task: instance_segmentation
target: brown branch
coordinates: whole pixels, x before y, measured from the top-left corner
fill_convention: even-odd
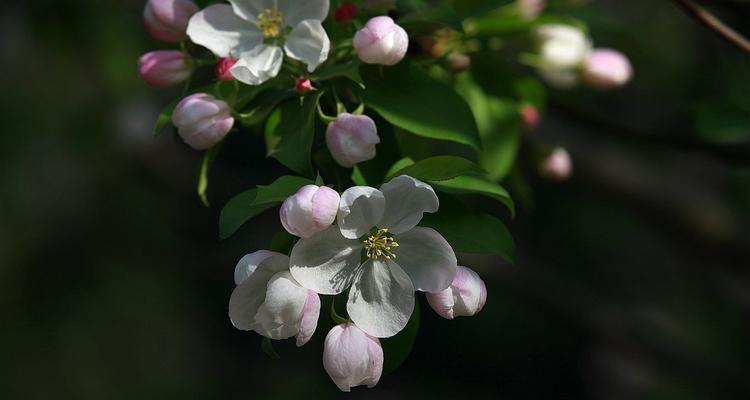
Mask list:
[[[689,14],[705,26],[718,34],[727,41],[746,52],[750,53],[750,40],[749,40],[734,30],[708,11],[691,0],[675,0],[675,2],[685,10]]]

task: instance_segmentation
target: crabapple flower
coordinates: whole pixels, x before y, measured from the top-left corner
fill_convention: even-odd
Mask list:
[[[334,222],[338,209],[340,198],[339,194],[334,190],[326,186],[306,185],[301,188],[293,195],[287,198],[283,203],[280,209],[280,219],[283,226],[290,234],[304,238],[312,236],[313,234],[329,227]]]
[[[376,146],[380,141],[374,121],[369,117],[365,115],[355,115],[347,113],[340,113],[334,122],[329,123],[326,133],[326,142],[332,156],[336,162],[345,167],[349,168],[358,163],[369,160],[374,158],[376,154]]]
[[[231,81],[235,79],[231,74],[231,68],[236,64],[237,60],[230,58],[221,58],[217,64],[215,69],[216,75],[219,80],[226,81]]]
[[[535,32],[538,43],[538,54],[539,63],[537,70],[540,76],[550,85],[560,88],[569,88],[574,86],[578,83],[579,75],[578,70],[591,51],[591,42],[580,29],[568,25],[558,24],[547,24],[539,27]]]
[[[395,23],[390,17],[384,16],[378,16],[369,20],[363,28],[356,33],[353,39],[353,45],[360,59],[364,62],[370,64],[394,65],[401,61],[404,57],[408,48],[409,40],[408,36],[405,30]]]
[[[598,89],[610,89],[619,87],[624,85],[629,81],[633,74],[633,70],[629,60],[625,55],[616,50],[603,48],[604,49],[595,49],[584,62],[582,76],[583,82],[589,86]]]
[[[350,392],[352,386],[366,385],[371,388],[377,384],[381,376],[384,362],[384,356],[382,348],[378,339],[369,335],[350,322],[335,326],[331,329],[326,337],[324,345],[323,362],[324,368],[339,389],[345,392]]]
[[[276,76],[281,68],[284,54],[306,64],[310,73],[327,59],[330,47],[330,41],[322,25],[329,11],[329,0],[229,0],[230,4],[220,4],[212,5],[194,15],[188,24],[187,33],[192,41],[209,49],[218,57],[231,57],[238,60],[231,70],[231,74],[239,81],[252,85],[258,85]]]
[[[535,19],[540,15],[544,9],[546,4],[546,0],[518,0],[514,3],[519,15],[524,19],[529,20]]]
[[[432,187],[409,176],[401,175],[382,185],[379,190],[368,186],[354,186],[342,193],[337,218],[337,224],[308,238],[302,238],[291,251],[290,273],[302,286],[321,294],[338,294],[349,288],[347,311],[352,321],[367,334],[377,337],[390,337],[402,330],[411,316],[414,306],[414,291],[438,292],[450,286],[456,272],[457,260],[453,250],[446,240],[434,229],[416,226],[425,212],[437,212],[439,201]]]
[[[340,23],[346,23],[352,21],[358,14],[358,9],[353,3],[349,2],[345,2],[335,11],[334,16],[336,21]]]
[[[197,150],[204,150],[212,147],[224,138],[234,124],[234,119],[227,103],[205,93],[197,93],[185,98],[178,103],[172,115],[172,121],[181,137],[188,145]]]
[[[483,281],[476,272],[463,266],[458,266],[455,277],[449,287],[439,292],[425,294],[428,302],[435,312],[447,319],[453,319],[459,316],[472,316],[478,313],[483,307],[486,301],[487,293],[486,287]]]
[[[295,89],[298,94],[304,94],[316,90],[316,89],[312,84],[312,82],[307,78],[301,78],[299,79],[298,79],[295,85]]]
[[[145,26],[148,32],[155,38],[163,41],[177,43],[187,39],[186,31],[190,17],[200,10],[193,1],[187,0],[149,0],[144,8],[143,17]]]
[[[543,159],[540,168],[541,175],[545,178],[556,181],[564,181],[568,179],[572,172],[572,161],[568,151],[561,147],[557,147],[547,157]]]
[[[145,53],[139,60],[139,73],[142,79],[151,86],[168,86],[177,84],[186,80],[191,75],[191,68],[187,63],[182,52],[175,50],[161,50]]]
[[[300,286],[289,273],[289,256],[270,251],[262,250],[243,256],[235,268],[235,287],[229,302],[229,316],[233,325],[240,330],[254,331],[263,336],[273,339],[284,339],[295,336],[297,346],[302,346],[311,338],[316,328],[320,310],[320,299],[316,293]]]

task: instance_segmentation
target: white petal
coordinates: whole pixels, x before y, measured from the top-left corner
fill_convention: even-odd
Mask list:
[[[253,49],[239,54],[237,62],[230,71],[233,77],[242,82],[251,85],[259,85],[277,75],[281,67],[283,59],[283,51],[277,46],[259,45]]]
[[[289,265],[289,260],[288,256],[276,252],[265,250],[260,250],[246,255],[241,258],[236,266],[234,276],[236,285],[238,285],[252,274],[262,262],[274,263],[273,264],[272,268],[279,270],[287,269]]]
[[[229,2],[232,6],[236,14],[254,25],[257,20],[257,16],[267,9],[271,9],[275,6],[276,0],[229,0]]]
[[[300,323],[299,332],[296,336],[296,345],[299,347],[305,344],[313,335],[316,329],[319,317],[321,304],[318,294],[311,290],[308,289],[307,298],[303,310],[303,314]]]
[[[360,264],[362,245],[359,241],[347,239],[342,236],[337,226],[332,226],[327,229],[308,238],[301,239],[294,247],[291,253],[290,270],[295,279],[303,286],[321,294],[338,294],[350,286],[355,276],[356,271]]]
[[[353,322],[362,330],[375,337],[391,337],[401,331],[406,325],[414,309],[414,289],[408,275],[394,261],[378,259],[380,260],[369,260],[363,264],[350,291],[347,306],[348,313]]]
[[[444,238],[434,229],[422,227],[417,227],[396,237],[399,246],[396,252],[396,261],[410,277],[415,289],[428,292],[437,292],[449,287],[456,273],[457,261],[454,251]]]
[[[330,41],[320,21],[318,20],[304,20],[295,26],[288,36],[284,48],[288,56],[303,62],[308,65],[308,71],[312,72],[321,64],[326,61],[330,48]]]
[[[283,15],[285,26],[295,26],[304,20],[311,19],[321,21],[325,20],[329,11],[329,0],[276,0],[278,9]]]
[[[267,258],[259,263],[252,273],[235,288],[231,296],[229,304],[229,317],[235,327],[242,330],[253,330],[254,319],[265,298],[267,284],[274,275],[289,268],[289,260],[285,255],[279,254]]]
[[[273,276],[268,283],[264,302],[260,307],[255,317],[254,330],[264,336],[273,339],[285,339],[295,335],[299,332],[303,311],[307,298],[308,290],[302,287],[296,282],[288,271],[282,271]]]
[[[431,186],[414,178],[405,175],[401,175],[382,185],[380,189],[384,195],[386,200],[386,208],[384,217],[380,223],[379,227],[384,228],[389,228],[390,232],[396,234],[408,231],[420,222],[424,212],[428,212],[432,213],[437,211],[439,206],[439,201],[434,191]]]
[[[253,48],[262,43],[262,34],[253,24],[241,18],[234,13],[231,6],[223,4],[219,4],[208,7],[192,16],[187,27],[187,34],[193,42],[209,49],[218,57],[228,57],[232,53],[239,53]]]
[[[348,189],[342,193],[337,216],[338,225],[343,236],[350,239],[355,239],[364,235],[381,220],[385,209],[385,198],[382,192],[374,188],[366,186],[356,186]]]

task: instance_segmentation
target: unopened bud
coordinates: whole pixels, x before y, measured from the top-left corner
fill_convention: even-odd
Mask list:
[[[189,0],[149,0],[144,9],[143,15],[145,27],[150,34],[155,38],[163,41],[176,43],[187,39],[186,32],[189,19],[194,14],[199,11],[198,6],[193,2]]]
[[[224,81],[231,81],[235,79],[230,71],[232,67],[236,64],[237,60],[230,58],[220,58],[216,66],[215,72],[218,79]]]
[[[584,63],[582,75],[583,82],[589,86],[598,89],[610,89],[620,87],[626,84],[631,78],[633,74],[633,69],[627,57],[618,50],[606,49],[595,49],[588,57]]]
[[[306,185],[301,188],[293,195],[287,198],[283,203],[280,209],[280,220],[285,229],[291,234],[300,237],[306,238],[311,236],[315,233],[327,229],[334,221],[338,210],[340,198],[339,194],[334,190],[325,186]]]
[[[224,138],[234,124],[231,110],[227,103],[205,93],[197,93],[185,98],[176,106],[172,116],[172,122],[178,129],[178,133],[187,144],[197,150],[204,150],[212,147]]]
[[[570,155],[564,148],[558,147],[553,150],[547,157],[543,159],[540,168],[540,173],[544,178],[555,181],[564,181],[568,179],[572,172],[572,161]]]
[[[139,73],[142,79],[151,86],[170,86],[184,81],[191,75],[191,69],[186,62],[184,54],[176,50],[161,50],[149,52],[143,55],[139,60]]]
[[[446,65],[451,72],[455,74],[458,74],[467,70],[468,70],[471,65],[471,59],[468,55],[461,53],[452,53],[446,57]]]
[[[346,23],[351,21],[358,16],[358,9],[354,4],[350,2],[346,2],[341,5],[335,12],[334,16],[336,21],[340,23]]]
[[[437,293],[426,293],[426,297],[433,310],[441,316],[447,319],[453,319],[459,316],[472,316],[478,313],[483,307],[486,301],[487,295],[486,287],[483,281],[476,272],[463,266],[458,266],[456,272],[454,279],[449,287]]]
[[[374,121],[369,117],[365,115],[355,115],[347,113],[341,113],[336,119],[328,125],[326,136],[327,145],[334,159],[341,165],[348,168],[352,167],[358,163],[369,160],[374,158],[376,154],[376,146],[380,141]]]
[[[520,106],[519,111],[522,120],[523,126],[526,131],[531,131],[535,129],[538,124],[540,120],[540,116],[539,112],[536,107],[529,103],[525,103]]]
[[[358,55],[363,62],[370,64],[395,65],[403,59],[408,49],[409,39],[406,31],[394,22],[390,17],[384,16],[371,18],[364,27],[356,33],[353,39],[353,45]]]
[[[311,81],[307,78],[301,78],[296,81],[296,83],[295,88],[297,92],[297,93],[302,94],[308,93],[317,89],[313,86]]]

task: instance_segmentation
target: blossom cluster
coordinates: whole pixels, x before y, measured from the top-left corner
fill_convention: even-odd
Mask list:
[[[460,265],[455,252],[482,251],[509,259],[513,244],[500,219],[457,206],[448,209],[456,215],[443,221],[473,235],[465,243],[448,228],[434,229],[422,217],[442,218],[437,190],[450,195],[481,195],[497,200],[514,212],[514,201],[500,183],[507,175],[523,138],[537,147],[536,171],[550,181],[565,181],[572,172],[572,157],[563,147],[538,144],[532,135],[508,141],[509,133],[496,128],[517,126],[529,133],[542,121],[542,96],[528,96],[545,90],[541,84],[514,94],[519,99],[502,99],[474,82],[473,60],[483,54],[478,48],[492,49],[499,41],[482,40],[482,18],[469,18],[457,25],[418,9],[402,19],[403,10],[392,0],[344,1],[332,10],[329,0],[228,0],[201,9],[191,0],[148,0],[143,15],[146,30],[157,40],[178,44],[179,48],[148,52],[139,59],[139,73],[145,82],[154,86],[184,85],[181,97],[163,111],[157,129],[170,122],[184,142],[195,150],[205,151],[198,191],[205,204],[208,169],[230,132],[246,128],[263,131],[268,153],[298,175],[269,188],[259,186],[235,197],[245,214],[229,222],[229,234],[257,214],[278,204],[280,225],[292,242],[285,251],[259,250],[241,257],[234,270],[235,288],[229,300],[229,318],[236,328],[276,340],[294,338],[298,347],[307,343],[316,332],[323,303],[331,304],[331,317],[337,325],[326,334],[322,365],[341,391],[360,385],[373,386],[380,381],[386,356],[380,339],[392,337],[407,329],[422,293],[430,307],[444,319],[478,314],[488,298],[486,285],[474,270]],[[543,81],[556,88],[570,88],[580,83],[598,90],[624,86],[633,76],[631,62],[617,50],[592,48],[591,39],[578,26],[542,23],[539,18],[546,8],[544,0],[518,0],[491,12],[486,19],[508,19],[528,29],[534,45],[517,60],[535,69]],[[472,159],[442,155],[424,157],[425,148],[411,152],[401,133],[466,147],[449,154],[474,152]],[[378,153],[402,157],[389,167],[375,164]],[[347,297],[345,318],[335,312],[336,296]],[[206,66],[212,69],[207,86],[197,84],[205,74],[195,73]],[[506,112],[505,103],[518,105],[517,115]],[[316,136],[323,147],[312,157]],[[483,224],[479,230],[469,224]]]

